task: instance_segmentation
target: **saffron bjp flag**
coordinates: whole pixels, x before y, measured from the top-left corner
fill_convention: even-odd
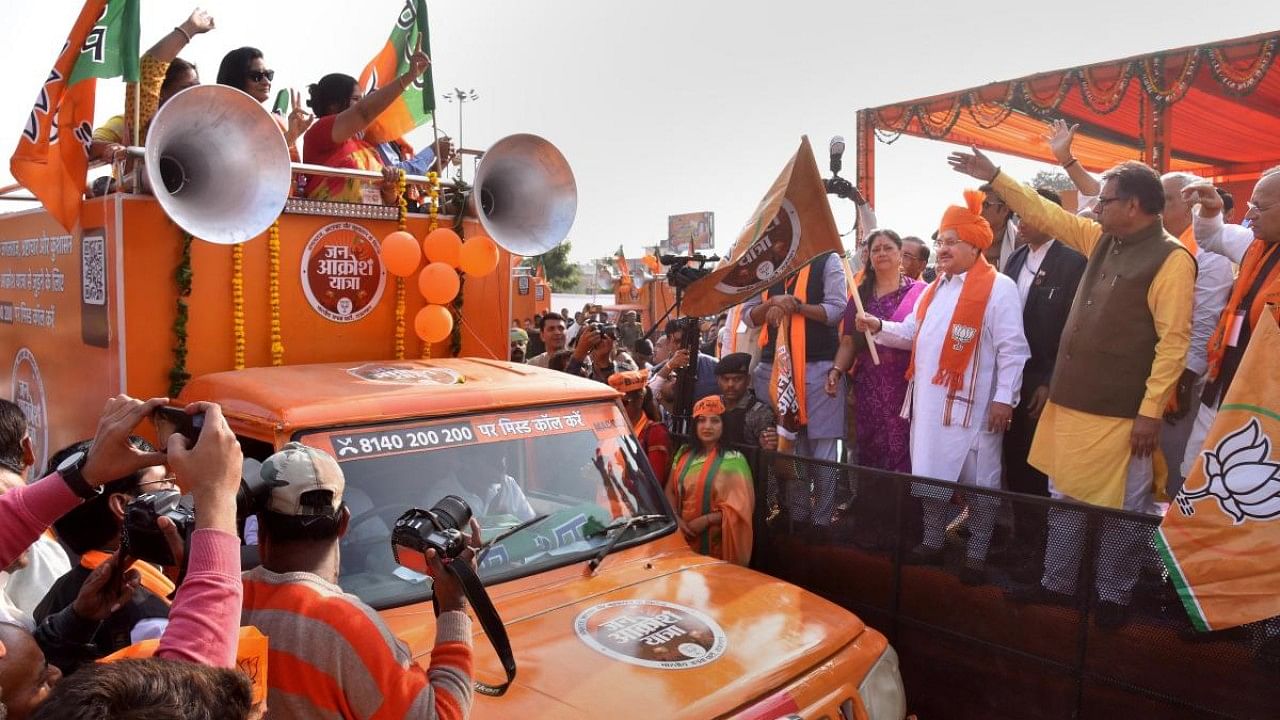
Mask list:
[[[1157,540],[1164,561],[1195,627],[1200,631],[1217,630],[1280,615],[1280,383],[1280,330],[1272,312],[1263,312],[1238,371],[1210,429],[1199,458],[1161,524]]]
[[[252,689],[252,702],[257,705],[266,699],[268,688],[268,661],[269,639],[255,626],[241,626],[239,630],[236,657],[236,668],[250,678]],[[110,663],[124,660],[153,658],[159,649],[160,639],[156,638],[138,642],[121,649],[99,660],[98,663]]]
[[[819,255],[829,252],[843,253],[843,247],[826,196],[825,188],[807,136],[802,137],[800,147],[778,176],[737,239],[730,253],[728,262],[691,284],[684,295],[683,312],[688,315],[703,316],[717,313],[746,300],[797,272]]]
[[[365,67],[358,79],[366,94],[396,80],[410,68],[409,62],[420,39],[423,52],[430,55],[427,8],[425,0],[406,0],[389,37],[381,50]],[[416,127],[431,121],[435,108],[435,97],[432,72],[430,66],[425,73],[414,81],[389,108],[384,111],[365,131],[365,140],[376,143],[387,142],[398,139]]]
[[[10,163],[11,175],[38,198],[51,215],[70,233],[78,225],[82,198],[85,191],[89,150],[92,140],[96,79],[122,76],[126,82],[137,82],[139,73],[139,0],[87,0],[84,5],[55,63],[39,92]]]
[[[803,417],[802,408],[793,368],[788,327],[779,327],[778,338],[769,386],[771,403],[782,423],[789,425],[788,419],[803,425],[807,419]],[[784,325],[790,325],[790,319],[784,321]]]

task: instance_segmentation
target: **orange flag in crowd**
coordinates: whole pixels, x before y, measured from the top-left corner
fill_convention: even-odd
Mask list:
[[[41,88],[10,163],[11,175],[38,198],[52,216],[70,233],[78,225],[88,166],[88,153],[92,138],[96,79],[121,76],[128,82],[138,82],[138,57],[139,15],[138,0],[87,0],[84,5],[54,65]]]
[[[797,272],[816,257],[828,252],[843,253],[843,248],[814,155],[807,137],[802,137],[800,147],[778,176],[733,246],[727,263],[690,285],[684,297],[683,312],[688,315],[703,316],[714,314],[746,300]]]
[[[1280,330],[1272,312],[1263,312],[1240,367],[1210,429],[1199,459],[1161,524],[1158,539],[1159,549],[1194,626],[1201,631],[1217,630],[1280,615],[1280,447],[1280,362]]]
[[[252,683],[252,703],[257,704],[265,700],[268,688],[267,668],[269,639],[253,626],[242,626],[239,630],[236,661],[237,669],[246,674]],[[154,657],[161,639],[151,639],[135,643],[101,659],[99,662],[107,663],[131,659],[142,659]]]

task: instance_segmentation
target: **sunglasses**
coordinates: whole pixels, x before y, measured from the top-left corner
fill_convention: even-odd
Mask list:
[[[272,81],[274,80],[274,70],[267,70],[263,71],[250,71],[247,76],[250,81],[255,82],[262,82],[263,80]]]

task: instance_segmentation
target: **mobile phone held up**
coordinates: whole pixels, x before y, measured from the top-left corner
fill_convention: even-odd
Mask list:
[[[163,432],[162,424],[173,428],[170,432],[180,434],[186,439],[189,447],[194,447],[202,430],[205,416],[203,412],[188,415],[183,408],[163,406],[155,409],[152,420],[156,423],[158,432]],[[161,444],[164,445],[167,441],[167,437],[161,437]]]

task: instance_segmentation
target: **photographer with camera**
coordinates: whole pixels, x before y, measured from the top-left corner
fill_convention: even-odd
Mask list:
[[[97,567],[110,559],[120,548],[124,513],[129,503],[140,494],[174,487],[164,465],[156,463],[105,483],[102,493],[73,509],[54,523],[56,535],[80,560],[56,581],[35,609],[34,618],[40,628],[37,636],[49,661],[67,675],[82,665],[106,656],[135,642],[159,637],[167,626],[171,596],[176,586],[157,567],[142,561],[134,562],[132,569],[140,575],[140,585],[134,594],[106,617],[93,622],[72,610],[84,587]],[[69,458],[93,452],[93,442],[85,439],[59,451],[50,458],[47,472],[52,473]],[[140,452],[155,452],[155,448],[141,437],[130,436],[129,444]]]
[[[675,400],[675,389],[674,376],[680,371],[688,367],[695,360],[686,346],[681,319],[673,319],[666,323],[662,340],[672,351],[669,358],[655,366],[649,382],[649,386],[657,400],[669,409]],[[715,375],[716,357],[700,352],[696,356],[696,381],[690,405],[708,396],[719,393],[719,387]]]
[[[178,479],[195,497],[198,509],[186,577],[175,598],[155,659],[121,662],[117,668],[89,664],[61,684],[61,672],[49,666],[31,636],[15,626],[0,624],[0,710],[7,710],[10,720],[110,717],[122,707],[149,707],[153,718],[223,718],[239,720],[250,717],[251,688],[246,677],[234,671],[240,592],[234,496],[240,480],[241,452],[217,405],[201,403],[187,407],[187,413],[204,412],[207,421],[196,445],[190,448],[180,436],[168,439],[168,460]],[[146,402],[122,395],[108,401],[89,451],[71,453],[53,473],[38,481],[0,496],[0,564],[7,564],[54,522],[86,500],[101,496],[109,481],[164,462],[165,454],[141,449],[131,440],[130,432],[167,399],[157,397]],[[102,584],[104,595],[119,593],[114,601],[110,597],[80,606],[92,616],[128,594],[117,587],[135,582],[115,556],[95,570],[85,585],[95,585],[107,574],[113,582]]]
[[[619,346],[617,341],[618,333],[617,326],[606,322],[588,321],[578,336],[573,351],[573,355],[565,371],[571,374],[577,374],[602,383],[607,383],[610,376],[617,372],[625,372],[638,369],[636,364],[629,354]]]
[[[470,620],[461,586],[432,550],[426,551],[437,609],[436,640],[428,670],[421,668],[373,609],[339,587],[339,541],[348,529],[350,513],[343,500],[346,479],[333,456],[298,443],[291,443],[262,463],[261,474],[271,489],[258,515],[263,565],[244,573],[243,624],[255,626],[271,639],[268,703],[273,718],[347,717],[465,718],[472,703]],[[469,549],[452,562],[475,563]]]

